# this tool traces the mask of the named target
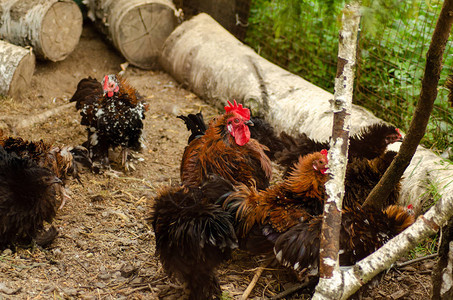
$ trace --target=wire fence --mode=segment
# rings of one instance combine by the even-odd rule
[[[443,1],[439,0],[414,0],[410,1],[394,1],[394,6],[381,7],[387,1],[371,1],[375,6],[364,7],[359,40],[358,61],[354,93],[354,103],[365,107],[381,118],[407,131],[421,90],[421,81],[424,71],[426,55]],[[204,10],[212,16],[240,39],[255,49],[259,54],[278,65],[333,93],[334,81],[336,70],[341,11],[345,1],[337,0],[314,1],[294,0],[228,0],[230,6],[229,13],[218,13]],[[427,146],[445,153],[452,159],[453,137],[453,108],[449,107],[447,99],[448,92],[443,86],[447,75],[453,74],[453,41],[450,40],[445,50],[444,64],[439,83],[439,92],[423,143]],[[193,0],[179,0],[182,6],[196,6]],[[208,3],[214,6],[227,0],[212,0]],[[227,26],[225,19],[233,18],[234,22]]]

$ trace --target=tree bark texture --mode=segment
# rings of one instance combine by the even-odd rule
[[[176,9],[171,1],[167,0],[88,0],[88,16],[96,25],[99,30],[106,35],[113,44],[130,63],[144,69],[154,69],[158,67],[158,57],[164,42],[177,25]]]
[[[360,7],[357,3],[353,5],[346,5],[342,17],[342,27],[339,34],[339,47],[334,99],[332,102],[333,120],[332,136],[328,158],[330,178],[326,185],[327,200],[325,204],[320,245],[320,253],[319,270],[320,278],[313,299],[338,299],[343,287],[343,282],[340,275],[339,258],[341,215],[347,159],[348,155],[350,114],[352,108],[353,90],[355,74],[357,41],[360,19]]]
[[[35,67],[35,56],[31,50],[8,43],[4,41],[0,41],[0,94],[15,98],[19,97],[24,89],[30,85]]]
[[[453,299],[453,219],[450,219],[447,225],[442,228],[442,238],[440,246],[438,251],[439,255],[439,259],[435,268],[432,275],[432,300],[442,300]]]
[[[178,26],[168,38],[164,44],[160,60],[164,69],[178,81],[202,98],[221,109],[228,100],[234,99],[252,109],[253,114],[265,117],[275,128],[277,132],[284,130],[292,135],[302,131],[311,138],[321,141],[328,140],[332,132],[332,110],[329,103],[333,98],[332,94],[281,68],[261,57],[249,47],[241,43],[207,14],[200,14]],[[420,208],[425,201],[430,201],[429,188],[434,183],[439,189],[440,195],[445,195],[444,187],[453,175],[453,166],[429,150],[419,146],[410,164],[403,175],[400,202],[404,204],[412,203],[415,208]],[[356,134],[362,127],[375,123],[384,122],[365,109],[356,105],[352,105],[350,134]],[[394,143],[391,149],[398,151],[399,143]]]
[[[72,0],[0,0],[0,38],[13,44],[21,46],[31,46],[38,58],[47,59],[53,61],[59,61],[64,59],[74,50],[78,43],[82,30],[83,21],[81,12],[78,6]]]
[[[423,137],[433,108],[434,101],[436,101],[438,84],[442,67],[443,54],[448,40],[453,22],[453,0],[446,0],[441,10],[427,54],[427,61],[425,67],[420,97],[413,116],[408,133],[405,137],[398,154],[385,173],[378,184],[370,193],[363,205],[371,205],[377,207],[378,209],[382,208],[381,199],[385,199],[390,193],[395,183],[399,181],[405,170],[410,163],[419,143]]]

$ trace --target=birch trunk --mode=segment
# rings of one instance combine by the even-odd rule
[[[329,157],[329,172],[331,176],[325,186],[327,195],[324,211],[320,247],[320,278],[313,299],[337,299],[343,288],[343,283],[340,276],[339,253],[342,203],[344,194],[344,186],[349,144],[349,135],[350,113],[352,106],[354,80],[355,76],[357,41],[360,19],[360,6],[356,3],[352,5],[346,5],[342,17],[342,28],[339,34],[339,47],[334,100],[332,104],[333,118],[332,138],[330,144]]]
[[[30,49],[26,49],[3,41],[0,41],[0,94],[9,96],[13,98],[18,98],[23,90],[30,85],[35,66],[35,56]]]
[[[75,48],[79,41],[82,30],[82,15],[78,6],[72,0],[0,0],[0,38],[16,45],[23,46],[31,46],[39,58],[46,59],[53,61],[59,61],[65,59]]]
[[[168,0],[88,0],[88,16],[96,25],[99,30],[106,35],[113,44],[130,63],[144,69],[153,69],[158,67],[158,57],[163,44],[166,39],[175,28],[177,23],[176,10],[172,2]]]
[[[257,54],[249,47],[243,44],[206,14],[201,14],[183,23],[174,30],[164,44],[160,60],[162,67],[178,81],[198,95],[221,109],[225,105],[226,100],[235,99],[251,108],[254,113],[264,117],[279,131],[284,130],[291,134],[305,132],[309,137],[322,141],[329,140],[333,123],[330,105],[333,95],[301,78],[271,63]],[[429,187],[434,184],[438,187],[440,195],[446,195],[443,188],[453,177],[453,165],[423,147],[419,146],[410,164],[403,175],[400,202],[404,204],[412,203],[415,208],[420,208],[425,201],[430,201]],[[357,105],[352,105],[350,134],[356,134],[361,127],[382,121],[367,110]],[[399,143],[394,143],[392,149],[398,151]]]

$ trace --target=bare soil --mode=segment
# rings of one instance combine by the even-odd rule
[[[179,182],[179,163],[189,135],[183,122],[175,117],[180,114],[195,113],[202,110],[207,120],[219,112],[192,93],[179,86],[171,76],[161,71],[145,71],[129,66],[123,74],[149,102],[150,108],[146,115],[144,136],[146,149],[136,155],[135,170],[118,176],[93,174],[87,170],[81,176],[83,185],[72,179],[68,184],[69,192],[72,198],[58,214],[54,224],[59,229],[59,235],[49,248],[6,250],[0,254],[0,299],[181,299],[185,297],[183,286],[175,280],[168,278],[154,255],[155,243],[154,234],[146,220],[153,197],[160,187]],[[31,85],[20,99],[0,99],[0,118],[6,118],[12,123],[32,117],[44,112],[67,104],[81,78],[91,76],[100,80],[104,75],[121,71],[120,65],[126,61],[88,23],[84,29],[79,45],[67,59],[57,63],[38,61]],[[379,285],[372,289],[367,299],[428,299],[431,287],[430,276],[433,261],[426,261],[402,269],[389,271]],[[18,130],[11,128],[4,130],[8,134],[19,136],[29,140],[43,140],[59,145],[80,145],[86,138],[85,128],[80,125],[80,115],[71,105],[55,116],[32,126]],[[260,263],[260,258],[237,252],[232,260],[221,267],[218,272],[225,299],[238,299],[248,285]],[[289,271],[276,267],[265,270],[251,295],[255,299],[267,299],[296,284],[298,279]],[[112,151],[113,169],[121,172],[117,157],[118,153]],[[298,294],[298,299],[308,299],[307,295]]]

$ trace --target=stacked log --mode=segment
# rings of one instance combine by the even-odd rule
[[[21,46],[31,46],[37,57],[54,61],[59,61],[65,59],[75,48],[79,41],[82,30],[83,21],[81,12],[77,4],[70,0],[0,0],[0,38],[13,44]]]
[[[281,68],[261,57],[249,47],[244,45],[207,14],[200,14],[178,26],[168,38],[163,47],[160,61],[163,68],[178,81],[201,97],[221,108],[225,105],[227,100],[235,99],[251,108],[253,113],[264,117],[279,131],[283,130],[291,134],[303,132],[312,138],[321,141],[328,140],[332,132],[333,114],[331,104],[333,98],[332,94]],[[411,203],[417,208],[421,208],[424,201],[430,201],[429,186],[435,184],[440,195],[448,195],[453,175],[453,166],[429,150],[419,146],[409,166],[404,173],[400,198],[403,203]],[[351,134],[356,133],[361,127],[383,121],[362,107],[354,105],[351,112]],[[399,143],[394,143],[392,149],[398,151]]]
[[[153,69],[158,67],[158,59],[163,43],[177,25],[176,9],[171,1],[167,0],[88,0],[88,7],[89,9],[88,16],[96,25],[99,30],[106,35],[113,44],[130,63],[144,69]]]
[[[0,94],[9,96],[15,98],[19,97],[21,93],[25,88],[30,86],[31,80],[35,67],[35,56],[31,50],[8,43],[4,41],[0,41],[0,64],[1,71],[0,74]]]

